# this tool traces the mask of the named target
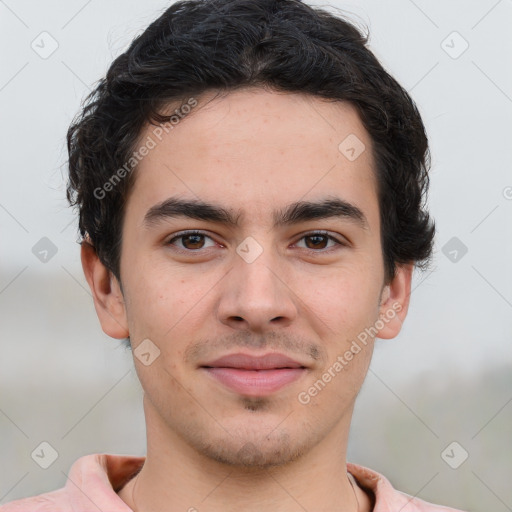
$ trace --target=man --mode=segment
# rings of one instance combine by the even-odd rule
[[[349,22],[295,0],[190,0],[173,4],[115,60],[68,131],[69,201],[78,206],[82,264],[103,330],[112,337],[129,341],[143,390],[147,435],[147,458],[102,454],[84,456],[73,465],[65,488],[5,505],[4,511],[151,512],[244,510],[374,512],[455,510],[433,505],[395,490],[384,476],[345,460],[353,405],[368,370],[376,337],[392,339],[399,333],[408,309],[413,267],[424,268],[430,259],[435,228],[423,204],[428,188],[428,147],[423,125],[413,101],[366,47],[366,40]]]

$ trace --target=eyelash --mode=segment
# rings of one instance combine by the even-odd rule
[[[331,235],[326,231],[319,230],[307,233],[300,238],[299,241],[309,237],[316,236],[323,236],[335,242],[339,246],[348,246],[348,243],[343,242]],[[192,230],[190,231],[185,231],[181,232],[174,236],[168,241],[166,245],[173,245],[173,242],[184,237],[192,235],[198,235],[203,236],[212,240],[214,239],[202,231]],[[314,253],[328,253],[332,251],[337,249],[337,247],[332,247],[318,250],[312,249],[308,249]],[[179,248],[177,247],[178,250],[182,252],[191,253],[199,252],[203,249],[195,249],[197,250]]]

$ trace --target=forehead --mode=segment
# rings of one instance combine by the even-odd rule
[[[370,219],[375,216],[377,205],[377,193],[370,139],[354,107],[347,103],[330,101],[304,94],[286,93],[249,88],[216,97],[212,91],[196,99],[197,105],[164,133],[155,134],[155,126],[149,125],[141,132],[140,145],[150,138],[156,143],[138,165],[135,182],[127,204],[127,212],[136,210],[139,217],[144,215],[148,209],[172,196],[176,196],[220,204],[241,214],[241,221],[256,222],[255,211],[268,213],[269,221],[274,217],[275,210],[297,201],[336,196],[357,205]],[[168,112],[174,112],[177,105],[173,105]],[[374,217],[372,224],[379,221]]]

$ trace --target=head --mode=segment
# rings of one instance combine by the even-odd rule
[[[424,207],[428,185],[428,143],[420,116],[410,96],[382,67],[367,47],[367,38],[348,21],[295,0],[192,0],[174,3],[115,60],[68,131],[69,171],[68,199],[78,207],[84,269],[104,331],[114,338],[130,339],[137,371],[145,392],[146,419],[162,431],[210,458],[229,464],[265,466],[285,463],[309,451],[333,433],[347,432],[353,403],[368,369],[375,337],[392,338],[398,333],[408,309],[412,270],[429,266],[435,227]],[[294,358],[304,369],[294,381],[273,393],[235,392],[224,385],[206,368],[215,358],[235,352],[261,354],[279,352]],[[137,356],[137,348],[150,356],[144,361]]]

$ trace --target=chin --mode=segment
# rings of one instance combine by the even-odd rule
[[[303,447],[299,447],[294,443],[291,442],[287,435],[281,435],[279,439],[265,440],[261,441],[255,440],[242,440],[235,443],[234,440],[227,440],[223,443],[219,443],[203,446],[201,450],[202,454],[215,461],[231,467],[260,469],[258,470],[281,466],[289,463],[299,458],[303,453]]]
[[[309,451],[319,440],[318,435],[307,433],[309,429],[302,427],[298,424],[294,424],[292,432],[283,427],[283,416],[272,415],[266,418],[256,416],[247,418],[247,413],[243,421],[239,418],[233,421],[222,421],[223,428],[200,432],[196,430],[195,435],[190,429],[186,435],[189,445],[202,455],[210,459],[230,467],[262,469],[286,465],[296,460]]]

